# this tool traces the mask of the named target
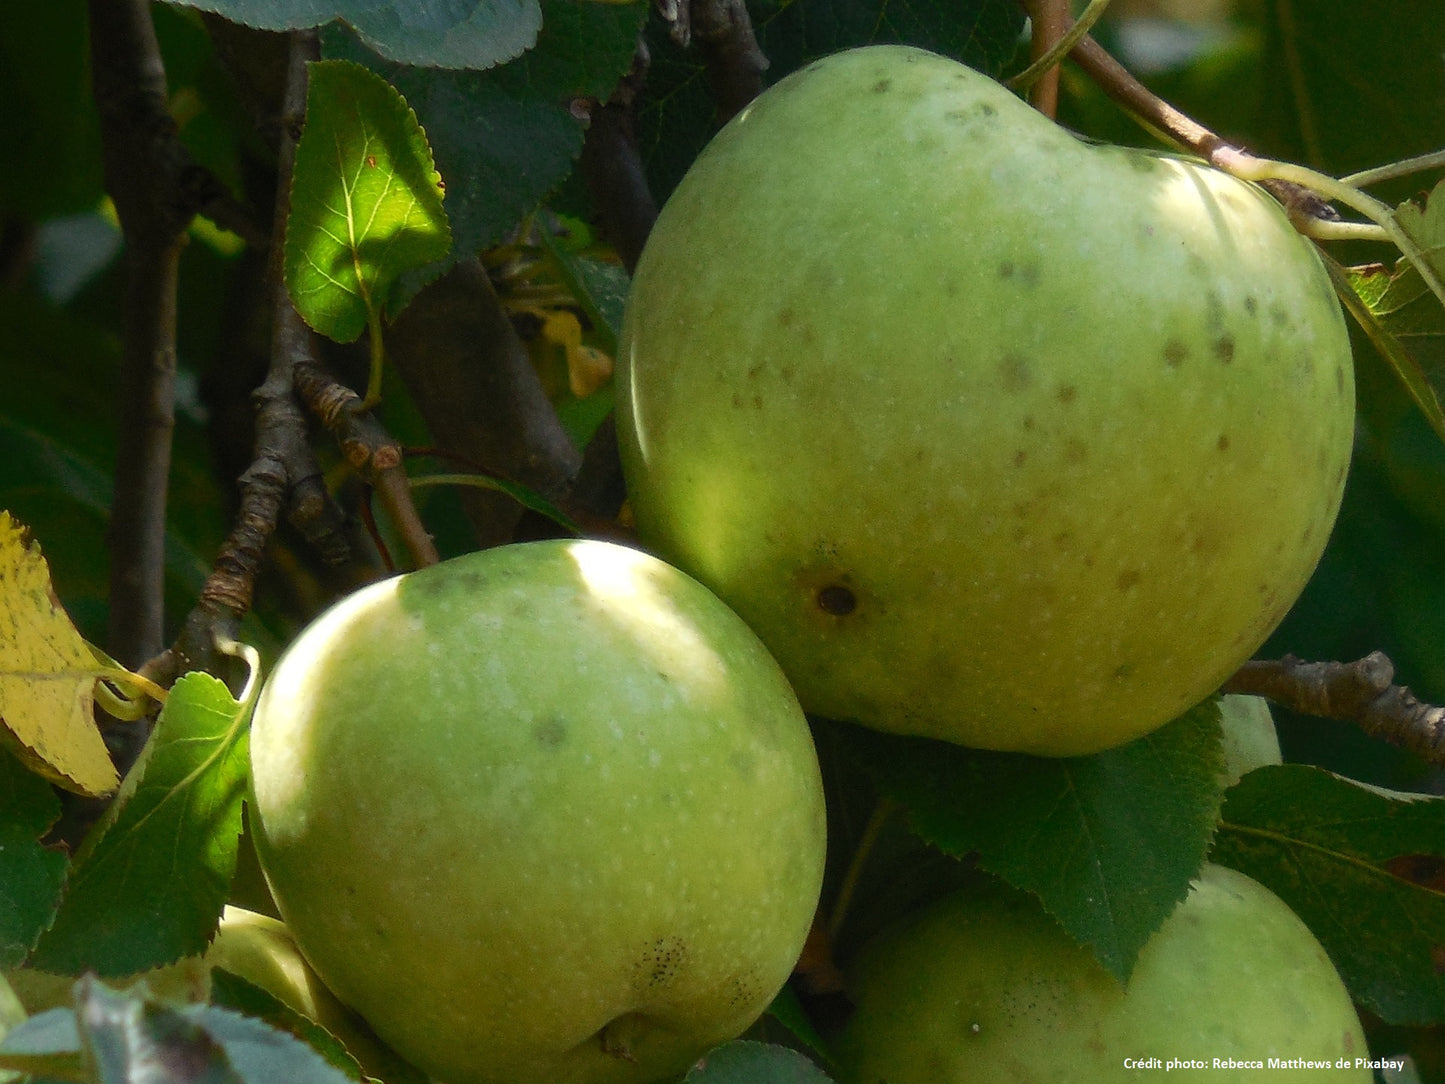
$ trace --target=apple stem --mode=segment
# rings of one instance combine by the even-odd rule
[[[1069,55],[1114,101],[1179,145],[1204,157],[1210,164],[1241,179],[1263,184],[1277,195],[1269,182],[1298,186],[1354,209],[1375,224],[1413,265],[1432,292],[1445,304],[1445,285],[1422,251],[1400,226],[1391,207],[1348,182],[1296,164],[1257,157],[1233,145],[1154,94],[1088,35],[1080,39]],[[1304,225],[1312,232],[1316,226],[1295,213],[1290,215],[1297,229]],[[1380,179],[1390,167],[1364,174],[1369,179]]]
[[[861,875],[887,821],[900,807],[898,803],[889,797],[883,796],[878,799],[858,841],[830,911],[826,928],[828,944],[835,944],[844,923]]]
[[[1433,765],[1445,765],[1445,708],[1422,703],[1407,687],[1394,684],[1395,668],[1386,654],[1378,651],[1353,662],[1309,662],[1288,654],[1279,660],[1253,660],[1245,664],[1223,687],[1222,692],[1262,696],[1296,712],[1355,723],[1368,734],[1410,750]]]

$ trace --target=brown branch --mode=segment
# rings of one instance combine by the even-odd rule
[[[718,123],[724,124],[762,92],[764,75],[770,63],[759,47],[744,0],[693,0],[688,6],[691,34],[703,57]]]
[[[180,254],[194,206],[186,200],[188,161],[168,112],[165,74],[147,0],[90,0],[89,11],[94,94],[99,110],[105,183],[119,217],[126,248],[125,311],[119,399],[120,425],[108,539],[111,567],[107,646],[111,655],[135,667],[161,649],[164,629],[163,595],[166,500],[174,417],[176,302]]]
[[[1308,662],[1289,655],[1277,660],[1254,660],[1244,665],[1224,686],[1222,692],[1260,695],[1300,713],[1355,723],[1370,735],[1410,750],[1434,765],[1445,765],[1445,708],[1424,704],[1406,687],[1394,684],[1394,665],[1384,653],[1375,652],[1354,662]]]
[[[636,134],[634,106],[644,80],[648,59],[645,47],[640,45],[633,69],[620,83],[608,103],[579,103],[591,116],[579,161],[580,169],[599,220],[600,232],[615,248],[629,273],[633,272],[658,211],[647,181]]]
[[[1068,0],[1022,0],[1022,5],[1030,17],[1031,24],[1030,61],[1038,61],[1058,43],[1071,24]],[[1038,78],[1029,92],[1030,102],[1039,112],[1052,119],[1057,116],[1060,78],[1059,68],[1055,66]]]
[[[296,358],[294,366],[294,383],[301,400],[335,437],[347,462],[380,495],[390,517],[401,535],[414,565],[419,567],[438,563],[440,556],[415,507],[404,469],[401,446],[370,411],[356,392],[340,383],[313,358]]]
[[[312,335],[292,307],[282,274],[282,248],[272,244],[267,276],[272,298],[273,320],[269,367],[266,378],[252,395],[256,418],[253,460],[240,479],[241,499],[233,528],[222,547],[198,599],[173,646],[146,665],[147,676],[167,684],[186,670],[202,669],[233,680],[242,676],[228,673],[235,660],[216,651],[217,640],[233,638],[241,620],[251,607],[256,577],[283,509],[330,563],[346,558],[347,550],[339,512],[321,485],[320,470],[307,438],[306,421],[292,386],[296,359],[313,357]],[[295,146],[305,110],[306,63],[320,55],[315,33],[302,31],[292,35],[278,150],[277,194],[273,227],[274,237],[282,236],[289,209],[289,194]]]
[[[519,483],[554,501],[565,495],[580,465],[580,457],[550,403],[526,351],[479,260],[462,261],[417,295],[391,328],[387,340],[389,358],[406,385],[435,442],[445,452],[498,477]],[[524,510],[501,493],[468,489],[460,498],[482,547],[510,541]]]

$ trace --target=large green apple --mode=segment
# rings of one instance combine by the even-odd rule
[[[403,1056],[448,1084],[655,1081],[677,1071],[710,1046],[739,1033],[760,1015],[791,972],[814,914],[824,865],[825,817],[819,770],[807,722],[779,667],[741,620],[696,581],[638,550],[593,541],[550,541],[492,549],[370,586],[349,596],[308,627],[280,658],[258,701],[251,736],[255,849],[286,925],[324,982]]]
[[[833,55],[785,78],[735,118],[707,147],[665,205],[636,269],[620,348],[619,435],[636,524],[646,545],[705,582],[749,622],[779,660],[809,712],[985,748],[1064,756],[1098,751],[1148,732],[1212,694],[1278,623],[1314,569],[1336,515],[1353,440],[1353,380],[1346,328],[1320,257],[1264,191],[1188,159],[1083,143],[974,70],[918,49],[880,45]]]
[[[1349,996],[1327,955],[1302,921],[1277,897],[1242,873],[1208,865],[1185,899],[1143,949],[1126,989],[1107,973],[1088,950],[1075,944],[1032,897],[992,881],[950,896],[865,947],[849,977],[857,1007],[833,1047],[846,1084],[1058,1084],[1104,1084],[1169,1074],[1167,1079],[1222,1084],[1274,1081],[1288,1068],[1300,1079],[1367,1082],[1372,1079],[1363,1032]]]

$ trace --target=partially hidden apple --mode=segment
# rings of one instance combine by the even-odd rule
[[[1284,1075],[1362,1084],[1372,1079],[1365,1038],[1352,1002],[1330,960],[1305,924],[1274,894],[1240,872],[1207,865],[1188,896],[1142,950],[1126,988],[1104,970],[1088,949],[1075,944],[1032,897],[991,880],[949,896],[863,948],[849,978],[856,1009],[833,1046],[844,1084],[1055,1084],[1107,1084],[1136,1077],[1227,1084],[1274,1081]]]
[[[547,541],[486,550],[363,588],[321,615],[284,653],[261,692],[252,728],[254,843],[285,924],[325,983],[401,1055],[446,1084],[577,1084],[660,1081],[754,1022],[782,986],[798,957],[818,902],[825,846],[825,815],[819,768],[808,725],[781,670],[743,622],[695,580],[638,550],[596,541]]]
[[[1224,786],[1231,786],[1255,768],[1282,763],[1282,755],[1277,732],[1268,700],[1258,696],[1238,694],[1226,694],[1220,698],[1221,727],[1223,740],[1224,768]]]
[[[1264,641],[1302,590],[1331,532],[1350,456],[1355,411],[1347,328],[1320,257],[1263,190],[1185,157],[1086,144],[986,77],[944,57],[898,45],[839,52],[787,76],[714,137],[668,200],[648,240],[629,292],[619,357],[618,433],[633,512],[644,543],[718,592],[770,646],[809,712],[983,748],[1051,755],[1089,754],[1145,734],[1207,697]]]
[[[322,1027],[343,1045],[371,1077],[384,1081],[401,1063],[400,1058],[381,1043],[359,1017],[336,997],[308,964],[285,924],[272,917],[229,905],[224,910],[217,932],[203,959],[212,979],[216,968],[232,973],[270,994],[288,1008]]]

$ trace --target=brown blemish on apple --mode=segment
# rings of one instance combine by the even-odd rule
[[[1218,361],[1226,365],[1232,363],[1235,353],[1235,341],[1232,335],[1225,334],[1216,339],[1212,347],[1214,355]]]
[[[891,89],[892,85],[892,79],[884,78],[879,80],[873,85],[872,89],[874,93],[884,93]]]
[[[1178,339],[1170,339],[1165,345],[1163,355],[1166,362],[1171,368],[1179,368],[1189,355],[1189,347]]]
[[[1076,386],[1068,384],[1062,386],[1058,389],[1057,396],[1058,401],[1062,404],[1069,404],[1075,401],[1079,392]]]
[[[1027,461],[1028,453],[1024,450],[1018,450],[1013,457],[1013,463],[1015,467],[1023,467]]]
[[[838,617],[847,616],[857,609],[857,599],[852,590],[842,584],[829,584],[819,589],[816,596],[817,606],[824,612]]]
[[[539,744],[548,748],[557,748],[565,742],[567,736],[568,728],[565,720],[559,717],[551,717],[537,724],[533,729],[533,738]]]
[[[1230,446],[1230,437],[1226,434],[1221,434],[1218,438],[1216,444],[1218,451],[1223,452],[1227,452]]]
[[[1141,579],[1141,573],[1137,570],[1130,569],[1120,573],[1116,580],[1116,587],[1122,592],[1127,592],[1138,584]]]

